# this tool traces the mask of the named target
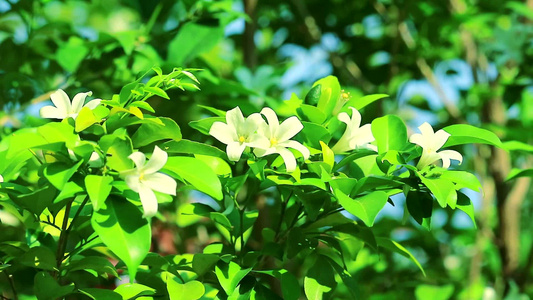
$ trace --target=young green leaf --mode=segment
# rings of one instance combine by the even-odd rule
[[[457,124],[451,125],[442,129],[451,135],[446,142],[442,148],[458,145],[476,143],[487,144],[502,148],[502,144],[499,138],[493,132],[470,125],[464,124]]]
[[[390,150],[396,150],[401,151],[407,144],[407,130],[405,125],[403,121],[398,117],[394,115],[389,115],[372,120],[372,128],[371,126],[373,136],[376,140],[379,153],[380,154],[384,153]]]
[[[136,275],[138,267],[149,252],[151,240],[151,229],[147,219],[142,217],[142,212],[133,204],[127,200],[114,198],[106,202],[106,206],[101,208],[93,213],[91,220],[92,226],[101,239],[104,244],[125,263],[128,269],[131,280],[133,281]]]
[[[180,156],[178,157],[169,157],[164,169],[168,170],[177,175],[183,180],[193,186],[200,191],[218,200],[223,199],[222,188],[220,181],[214,171],[204,162],[195,158]]]
[[[181,140],[182,136],[180,128],[175,121],[169,118],[159,117],[163,124],[148,123],[142,124],[135,133],[132,137],[133,147],[138,148],[147,145],[160,140],[171,139],[175,141]]]
[[[388,197],[387,193],[380,191],[375,191],[361,197],[354,199],[350,198],[339,190],[337,190],[335,194],[340,204],[350,213],[362,220],[369,227],[373,226],[374,221],[377,215],[385,205],[387,203]]]
[[[204,295],[205,291],[205,287],[201,282],[194,280],[184,283],[178,282],[176,277],[167,279],[167,288],[169,295],[170,300],[193,300],[200,299]]]
[[[111,192],[113,179],[111,176],[87,175],[85,178],[85,182],[87,193],[90,199],[92,204],[95,211],[97,211],[103,206],[105,201]]]
[[[228,264],[221,262],[216,266],[215,270],[215,274],[220,284],[226,293],[227,295],[231,295],[237,286],[246,275],[250,272],[252,268],[248,268],[242,269],[236,262],[231,261]]]

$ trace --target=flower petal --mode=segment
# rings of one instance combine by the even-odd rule
[[[84,105],[84,104],[86,97],[92,95],[92,92],[87,92],[83,93],[79,93],[74,96],[72,103],[72,112],[75,113],[79,113]]]
[[[358,128],[360,128],[359,127],[361,123],[361,115],[359,111],[355,108],[353,107],[349,107],[352,111],[352,115],[350,121],[351,126],[352,130]]]
[[[445,131],[441,129],[442,130],[438,130],[434,135],[432,140],[431,141],[432,143],[431,148],[435,151],[439,150],[446,142],[447,140],[451,135]]]
[[[137,173],[135,169],[133,170],[129,170],[121,173],[122,175],[126,174],[130,174],[126,176],[125,177],[125,181],[129,188],[134,191],[138,193],[141,183],[140,181],[138,171]]]
[[[276,138],[277,138],[278,142],[282,143],[280,142],[286,141],[293,137],[303,129],[303,126],[299,119],[295,116],[294,116],[287,119],[279,125],[279,126]]]
[[[271,135],[267,135],[268,138],[271,138],[277,136],[278,129],[279,125],[279,121],[277,116],[275,112],[270,108],[266,107],[261,110],[261,114],[263,114],[266,118],[268,122],[270,134]]]
[[[308,159],[310,155],[310,150],[306,147],[300,143],[296,141],[290,140],[291,141],[287,141],[279,145],[282,146],[292,148],[300,152],[304,158],[304,159]]]
[[[256,148],[254,149],[254,153],[257,157],[261,157],[275,153],[276,153],[276,149],[272,147],[270,148]]]
[[[246,145],[245,144],[241,144],[238,142],[233,142],[228,144],[226,150],[228,157],[231,161],[238,161],[246,147]]]
[[[366,145],[371,142],[375,140],[371,130],[371,126],[370,124],[366,124],[353,132],[350,140],[349,144],[352,149],[361,148],[365,148]]]
[[[290,173],[294,171],[296,169],[297,163],[296,165],[296,160],[292,152],[289,150],[285,148],[281,147],[276,147],[276,152],[280,154],[282,157],[284,161],[286,167],[286,171]]]
[[[412,134],[409,139],[410,142],[418,145],[424,148],[426,147],[426,141],[423,135],[418,133],[414,134]]]
[[[2,175],[0,175],[0,182],[4,182],[4,179]]]
[[[70,113],[71,109],[71,105],[70,100],[67,94],[61,89],[59,89],[50,96],[51,99],[56,108],[65,116],[66,116]]]
[[[225,144],[229,144],[233,142],[238,141],[238,137],[234,128],[222,122],[217,122],[213,123],[210,129],[209,134],[221,142]]]
[[[263,119],[259,113],[254,113],[247,117],[246,122],[252,122],[256,124],[256,128],[257,127],[262,123],[265,123],[264,119]]]
[[[64,112],[53,106],[45,106],[40,109],[40,115],[42,118],[59,119],[63,119],[67,117],[67,116]]]
[[[338,119],[339,120],[347,125],[349,125],[351,121],[350,117],[346,112],[343,112],[339,113],[337,117]]]
[[[433,136],[434,135],[434,131],[432,127],[429,123],[425,122],[418,127],[421,133],[424,137],[429,138]]]
[[[131,154],[127,157],[134,161],[136,167],[138,170],[142,170],[144,166],[146,161],[146,157],[144,153],[140,152],[135,152]]]
[[[450,165],[450,159],[456,160],[460,162],[458,163],[461,164],[462,162],[462,155],[458,152],[454,150],[444,150],[437,153],[440,157],[442,159],[442,163],[443,163],[442,167],[447,169]]]
[[[143,168],[142,171],[146,174],[151,174],[155,173],[161,169],[162,168],[163,168],[166,163],[168,158],[168,154],[157,146],[155,146],[152,155],[149,160]]]
[[[236,129],[240,127],[244,124],[245,120],[243,115],[239,107],[238,106],[226,112],[226,121],[229,126],[234,128]]]
[[[264,136],[259,134],[251,134],[253,135],[249,136],[248,141],[246,144],[247,146],[257,148],[261,148],[265,149],[270,147],[270,140]]]
[[[101,99],[94,99],[90,101],[85,104],[84,107],[87,107],[92,110],[96,108],[101,102]]]
[[[238,128],[238,134],[243,136],[248,137],[254,133],[257,129],[261,122],[265,122],[264,121],[260,115],[261,114],[255,113],[246,118],[246,119],[240,128]]]
[[[177,183],[173,178],[168,175],[157,172],[159,173],[150,174],[143,177],[142,183],[149,187],[153,190],[163,193],[171,195],[176,195]]]
[[[144,211],[143,217],[146,218],[154,216],[157,212],[158,204],[157,199],[154,192],[148,186],[141,183],[139,186],[139,191],[138,191],[140,198]]]

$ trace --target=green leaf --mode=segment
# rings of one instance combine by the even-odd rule
[[[340,96],[340,92],[341,88],[338,79],[334,76],[328,76],[317,81],[313,85],[313,87],[320,85],[321,87],[320,96],[317,104],[317,108],[323,112],[327,117],[331,116],[334,110],[338,103]]]
[[[510,151],[522,151],[526,152],[533,153],[533,145],[531,145],[518,141],[507,141],[502,144],[503,149]]]
[[[67,146],[72,145],[79,140],[79,136],[74,133],[74,128],[66,122],[51,122],[37,128],[31,128],[19,130],[13,133],[9,137],[9,148],[6,157],[7,159],[11,159],[27,149],[38,148],[43,148],[54,143],[65,143]]]
[[[417,223],[429,229],[432,214],[433,206],[433,198],[430,194],[418,191],[409,191],[406,197],[406,205],[408,210],[410,214]]]
[[[178,153],[203,155],[217,157],[224,159],[227,159],[227,156],[225,152],[213,146],[193,141],[183,139],[179,141],[170,141],[162,144],[161,149],[165,150],[167,153],[172,154]]]
[[[18,258],[18,262],[26,266],[27,266],[39,269],[51,271],[55,269],[56,263],[55,254],[49,248],[41,246],[37,246],[39,247],[34,247],[30,249],[20,257]]]
[[[384,176],[375,176],[371,175],[366,177],[361,178],[356,184],[354,189],[351,195],[356,195],[366,191],[374,189],[379,187],[383,188],[388,187],[386,188],[391,188],[401,186],[403,183]]]
[[[320,144],[322,149],[323,161],[330,167],[329,170],[330,171],[331,171],[335,162],[335,156],[333,152],[326,144],[321,141],[320,140]]]
[[[169,118],[159,117],[163,124],[163,125],[152,123],[148,123],[142,124],[132,137],[133,147],[138,148],[144,146],[156,141],[167,139],[171,139],[175,141],[181,140],[182,136],[180,128],[175,121]]]
[[[135,205],[128,201],[121,199],[111,199],[106,202],[106,207],[101,207],[100,210],[93,212],[91,220],[92,226],[101,239],[103,243],[125,263],[128,268],[131,280],[134,280],[138,267],[149,252],[151,241],[151,232],[150,225],[146,219],[142,217],[142,213]]]
[[[87,193],[90,199],[92,204],[95,211],[97,211],[103,206],[105,201],[111,192],[113,179],[111,176],[87,175],[85,178],[85,182]]]
[[[83,107],[79,113],[75,120],[75,130],[76,132],[80,132],[94,124],[98,122],[99,121],[95,116],[91,109],[88,107]]]
[[[423,268],[416,258],[404,247],[400,244],[388,238],[381,237],[377,237],[376,240],[379,246],[386,249],[390,250],[410,259],[410,260],[414,262],[422,272],[424,276],[426,276],[425,272]]]
[[[206,273],[212,269],[219,260],[220,259],[218,255],[213,254],[209,254],[197,253],[198,254],[194,254],[192,265],[193,270],[199,275],[197,276],[202,276]]]
[[[46,186],[42,188],[31,192],[27,194],[19,195],[12,197],[13,202],[25,209],[39,216],[44,210],[47,207],[52,203],[56,194],[55,189],[51,186]],[[4,182],[3,186],[7,184]]]
[[[169,157],[164,169],[168,170],[177,175],[200,191],[218,200],[223,199],[221,183],[214,171],[204,162],[195,158],[189,157]]]
[[[250,272],[252,268],[241,269],[241,267],[236,263],[231,261],[228,264],[220,262],[215,268],[215,274],[220,284],[226,293],[227,295],[231,295],[237,286],[246,275]]]
[[[200,298],[204,295],[205,291],[204,285],[200,282],[195,280],[184,283],[179,283],[175,277],[167,279],[167,289],[171,300],[195,300]]]
[[[189,125],[193,128],[197,130],[206,135],[209,135],[209,132],[211,127],[214,122],[224,122],[225,124],[225,118],[221,117],[211,117],[209,118],[205,118],[197,121],[193,121],[189,122]]]
[[[136,101],[132,103],[128,106],[141,108],[150,112],[155,113],[155,111],[152,106],[148,103],[144,101]]]
[[[390,150],[396,150],[400,151],[406,146],[407,142],[407,130],[405,125],[403,121],[398,117],[394,115],[388,115],[373,120],[371,124],[371,128],[373,135],[376,140],[379,154],[385,153]]]
[[[127,300],[140,298],[138,299],[142,299],[141,295],[142,296],[150,296],[155,294],[155,289],[149,287],[141,284],[136,283],[133,283],[129,284],[123,284],[118,286],[114,291],[122,296],[122,299]]]
[[[326,116],[321,110],[314,106],[303,104],[297,110],[298,117],[303,121],[307,121],[318,124],[322,124],[326,119]]]
[[[521,177],[533,177],[533,168],[529,169],[521,169],[513,168],[509,173],[507,176],[506,181],[515,179]]]
[[[296,277],[291,273],[285,270],[280,270],[278,277],[281,283],[281,287],[282,291],[283,299],[288,300],[299,300],[301,293],[300,289],[300,285]]]
[[[329,181],[331,188],[334,192],[338,189],[339,190],[343,193],[347,195],[350,195],[357,183],[357,180],[353,178],[348,178],[338,177]]]
[[[430,190],[433,195],[437,200],[440,206],[444,208],[448,205],[454,210],[456,205],[457,199],[457,195],[456,190],[454,184],[450,181],[446,179],[442,178],[426,178],[422,176],[419,176],[423,184]]]
[[[81,185],[74,181],[68,181],[64,186],[63,188],[54,200],[53,203],[56,204],[61,202],[66,199],[74,197],[85,193],[85,190]]]
[[[315,262],[312,266],[308,271],[304,279],[304,288],[305,294],[308,299],[316,299],[314,300],[324,299],[325,294],[332,292],[335,288],[337,284],[335,280],[334,271],[332,267],[328,262],[326,258],[320,255],[319,255]]]
[[[35,294],[39,300],[53,300],[61,298],[73,292],[75,287],[73,283],[69,285],[65,286],[60,286],[56,281],[49,273],[45,272],[40,272],[35,275],[34,280],[34,290]]]
[[[331,136],[327,129],[324,126],[317,124],[303,121],[302,123],[304,127],[302,131],[303,135],[304,135],[306,144],[307,144],[314,148],[319,149],[320,147],[319,140],[327,144],[331,138]]]
[[[470,125],[464,124],[455,124],[443,128],[443,130],[451,135],[446,142],[442,148],[458,145],[476,143],[487,144],[502,148],[502,144],[500,140],[493,132]]]
[[[468,196],[461,192],[456,193],[458,197],[457,199],[457,203],[456,208],[464,212],[469,216],[473,223],[475,229],[477,226],[475,219],[475,210],[472,202]]]
[[[315,106],[317,105],[320,98],[321,90],[321,85],[319,84],[313,86],[306,95],[305,98],[305,103],[306,103],[310,105]]]
[[[416,287],[415,292],[416,300],[424,300],[428,299],[437,300],[447,300],[451,298],[453,294],[454,290],[454,285],[450,284],[439,287],[440,286],[427,285],[423,284]]]
[[[223,159],[218,157],[208,156],[195,154],[195,158],[200,160],[202,161],[207,165],[214,171],[216,175],[225,177],[230,176],[231,176],[232,172],[230,165]]]
[[[145,86],[144,88],[144,92],[148,92],[158,96],[165,99],[170,99],[168,95],[165,91],[158,87],[150,86]]]
[[[85,57],[89,52],[89,50],[85,44],[83,40],[75,36],[71,36],[67,43],[60,45],[58,50],[55,53],[55,58],[60,66],[67,71],[72,73],[76,71],[81,63]]]
[[[202,25],[190,22],[183,24],[176,36],[169,44],[167,61],[175,65],[183,65],[200,54],[208,51],[214,47],[223,36],[223,27],[217,26],[214,27]]]
[[[333,172],[335,172],[347,164],[359,158],[365,157],[371,155],[375,155],[376,153],[375,151],[364,149],[356,149],[353,153],[345,157],[339,162],[335,165],[332,171]]]
[[[463,171],[457,171],[447,170],[442,173],[440,177],[448,180],[456,184],[455,190],[458,190],[464,188],[468,188],[474,191],[478,192],[482,188],[481,184],[475,175],[469,172]]]
[[[354,99],[349,100],[345,106],[346,107],[351,107],[349,106],[356,108],[358,111],[362,109],[372,103],[376,101],[390,96],[386,94],[373,94],[371,95],[367,95],[360,98]]]
[[[85,257],[79,260],[73,261],[68,265],[67,269],[69,272],[76,271],[86,271],[96,276],[101,275],[109,274],[119,278],[117,271],[111,262],[107,258],[96,256],[88,256],[90,257]]]
[[[258,271],[254,270],[254,272],[269,275],[276,278],[280,280],[281,286],[281,290],[284,300],[298,300],[301,294],[300,285],[297,279],[293,274],[288,271],[284,269],[278,270],[266,270]]]
[[[350,198],[339,190],[337,190],[335,194],[340,204],[350,213],[362,220],[369,227],[373,226],[374,221],[377,215],[385,205],[387,203],[388,197],[387,193],[380,191],[375,191],[361,197],[354,199]]]
[[[57,162],[47,165],[44,170],[43,173],[45,177],[53,186],[59,190],[63,189],[65,185],[76,172],[83,162],[84,161],[79,161],[76,165],[70,166],[66,164],[61,162]]]
[[[128,158],[128,157],[133,151],[131,140],[127,137],[120,136],[112,134],[113,135],[109,135],[103,136],[100,140],[99,144],[101,148],[107,155],[106,161],[107,161],[106,165],[112,169],[117,171],[121,171],[131,169],[133,165],[133,161]]]
[[[104,289],[100,288],[84,288],[79,290],[80,292],[93,299],[94,300],[106,299],[107,300],[123,300],[124,298],[119,294],[111,290]]]

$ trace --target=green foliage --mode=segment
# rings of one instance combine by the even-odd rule
[[[380,1],[372,3],[342,1],[325,9],[323,3],[270,1],[256,5],[244,0],[245,13],[236,12],[241,1],[114,1],[107,3],[80,1],[0,1],[0,106],[0,231],[0,296],[4,299],[303,299],[478,299],[496,293],[494,298],[517,297],[531,292],[529,260],[532,241],[529,235],[506,236],[508,228],[528,233],[523,222],[518,228],[511,218],[531,215],[530,204],[518,205],[532,193],[526,188],[532,173],[530,67],[531,11],[525,3],[511,2],[503,6],[486,3]],[[443,140],[423,136],[425,144],[412,137],[419,111],[450,136]],[[103,99],[84,101],[77,108],[75,93],[90,90]],[[34,115],[43,105],[62,115],[49,121]],[[470,191],[495,195],[494,206],[483,202],[481,211],[474,207],[480,196]],[[463,68],[445,69],[440,61],[465,56]],[[459,214],[468,215],[477,231],[454,225]],[[423,77],[415,91],[428,93],[404,96],[410,91],[405,81]],[[446,158],[457,159],[447,147],[460,151],[461,163],[447,168]],[[61,102],[53,91],[66,89],[72,102]],[[246,21],[244,32],[235,34],[236,23]],[[284,102],[281,93],[296,92]],[[473,78],[459,77],[465,68]],[[496,214],[491,207],[506,210]]]

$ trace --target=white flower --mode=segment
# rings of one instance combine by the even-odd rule
[[[263,121],[259,114],[255,113],[245,119],[239,107],[234,108],[226,113],[226,123],[220,122],[215,122],[211,127],[209,133],[211,135],[221,142],[227,145],[226,151],[229,159],[233,161],[238,161],[246,147],[268,147],[269,143],[268,139],[256,133],[259,123]]]
[[[296,116],[294,116],[287,119],[280,124],[276,114],[271,108],[263,108],[261,112],[266,118],[268,122],[268,124],[262,119],[258,128],[258,133],[267,138],[269,142],[267,147],[262,148],[258,147],[253,152],[258,156],[263,156],[275,153],[277,153],[281,155],[284,161],[287,172],[293,172],[296,168],[296,160],[293,154],[288,148],[293,148],[300,152],[306,160],[310,155],[310,150],[298,142],[290,139],[303,129],[303,126]]]
[[[4,180],[4,179],[2,175],[0,175],[0,183],[5,181]]]
[[[94,99],[90,101],[84,105],[85,97],[92,95],[92,92],[80,93],[76,94],[73,99],[71,104],[69,97],[63,90],[59,89],[51,95],[51,100],[55,106],[45,106],[40,109],[40,113],[41,117],[45,118],[58,119],[64,119],[69,117],[76,118],[83,107],[87,107],[93,109],[100,104],[101,99]]]
[[[371,125],[367,124],[361,127],[360,128],[361,120],[361,115],[358,110],[352,107],[348,107],[352,110],[352,115],[351,119],[346,112],[342,112],[338,115],[338,119],[343,122],[347,125],[345,132],[339,140],[331,149],[334,153],[339,154],[350,150],[357,149],[366,148],[372,150],[377,151],[377,147],[369,143],[375,140],[371,130]]]
[[[131,189],[139,194],[143,206],[144,212],[143,217],[150,217],[156,214],[158,205],[156,196],[153,190],[170,195],[176,195],[176,190],[177,184],[175,180],[168,175],[158,172],[166,163],[168,158],[168,154],[156,146],[150,159],[146,164],[146,154],[139,152],[134,152],[128,157],[135,162],[136,168],[130,170],[122,171],[121,174],[124,177],[127,184]]]
[[[421,133],[422,134],[414,134],[410,136],[410,142],[419,145],[424,149],[417,165],[417,168],[421,170],[426,166],[434,163],[439,160],[442,160],[442,167],[447,169],[450,165],[450,159],[458,160],[462,164],[462,156],[459,152],[452,150],[445,150],[437,152],[446,142],[450,135],[450,134],[443,130],[442,129],[434,133],[432,126],[426,122],[418,127]]]

